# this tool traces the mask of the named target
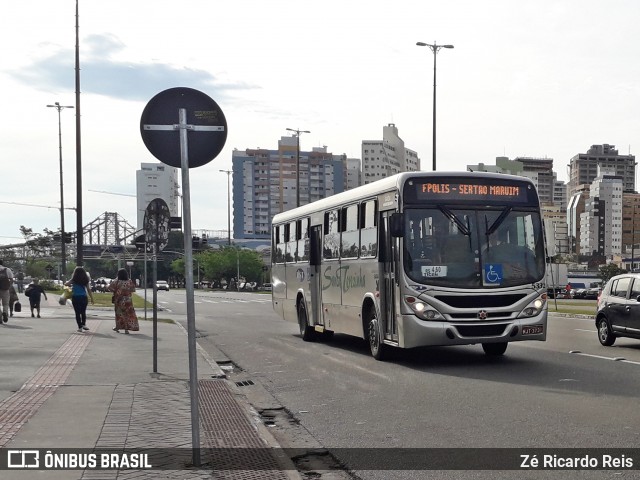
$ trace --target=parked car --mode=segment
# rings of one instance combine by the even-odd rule
[[[167,281],[162,280],[158,280],[156,283],[156,289],[158,290],[162,290],[169,291],[169,286]]]
[[[595,322],[600,343],[605,346],[613,345],[617,337],[626,337],[640,339],[640,273],[629,273],[612,277],[606,284],[598,300]]]
[[[261,288],[264,291],[272,291],[272,287],[271,283],[264,283]]]

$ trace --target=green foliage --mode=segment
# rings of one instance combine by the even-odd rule
[[[600,273],[600,277],[603,281],[603,283],[607,282],[611,277],[627,272],[627,270],[622,269],[614,264],[609,264],[607,265],[601,265],[599,268]]]
[[[236,279],[239,270],[240,277],[249,282],[257,282],[261,281],[263,263],[262,259],[256,251],[227,246],[217,250],[210,250],[196,255],[202,270],[206,279],[217,285],[223,280],[229,285],[232,283],[231,279]],[[184,262],[182,262],[182,268],[184,268]]]

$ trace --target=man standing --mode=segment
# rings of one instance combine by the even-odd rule
[[[9,310],[10,292],[10,288],[13,282],[14,275],[12,271],[7,267],[3,266],[3,260],[0,260],[0,299],[2,302],[2,323],[7,323],[8,321]]]

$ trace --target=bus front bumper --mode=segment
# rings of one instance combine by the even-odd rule
[[[464,345],[482,343],[496,343],[531,340],[546,341],[547,323],[547,312],[543,311],[538,315],[533,317],[492,321],[455,322],[445,321],[428,321],[422,320],[413,315],[402,315],[398,330],[399,334],[399,347],[410,348],[424,346]]]

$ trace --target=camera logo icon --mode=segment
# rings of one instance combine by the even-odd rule
[[[8,450],[7,465],[8,468],[22,469],[35,468],[39,468],[39,457],[40,453],[39,450]]]

